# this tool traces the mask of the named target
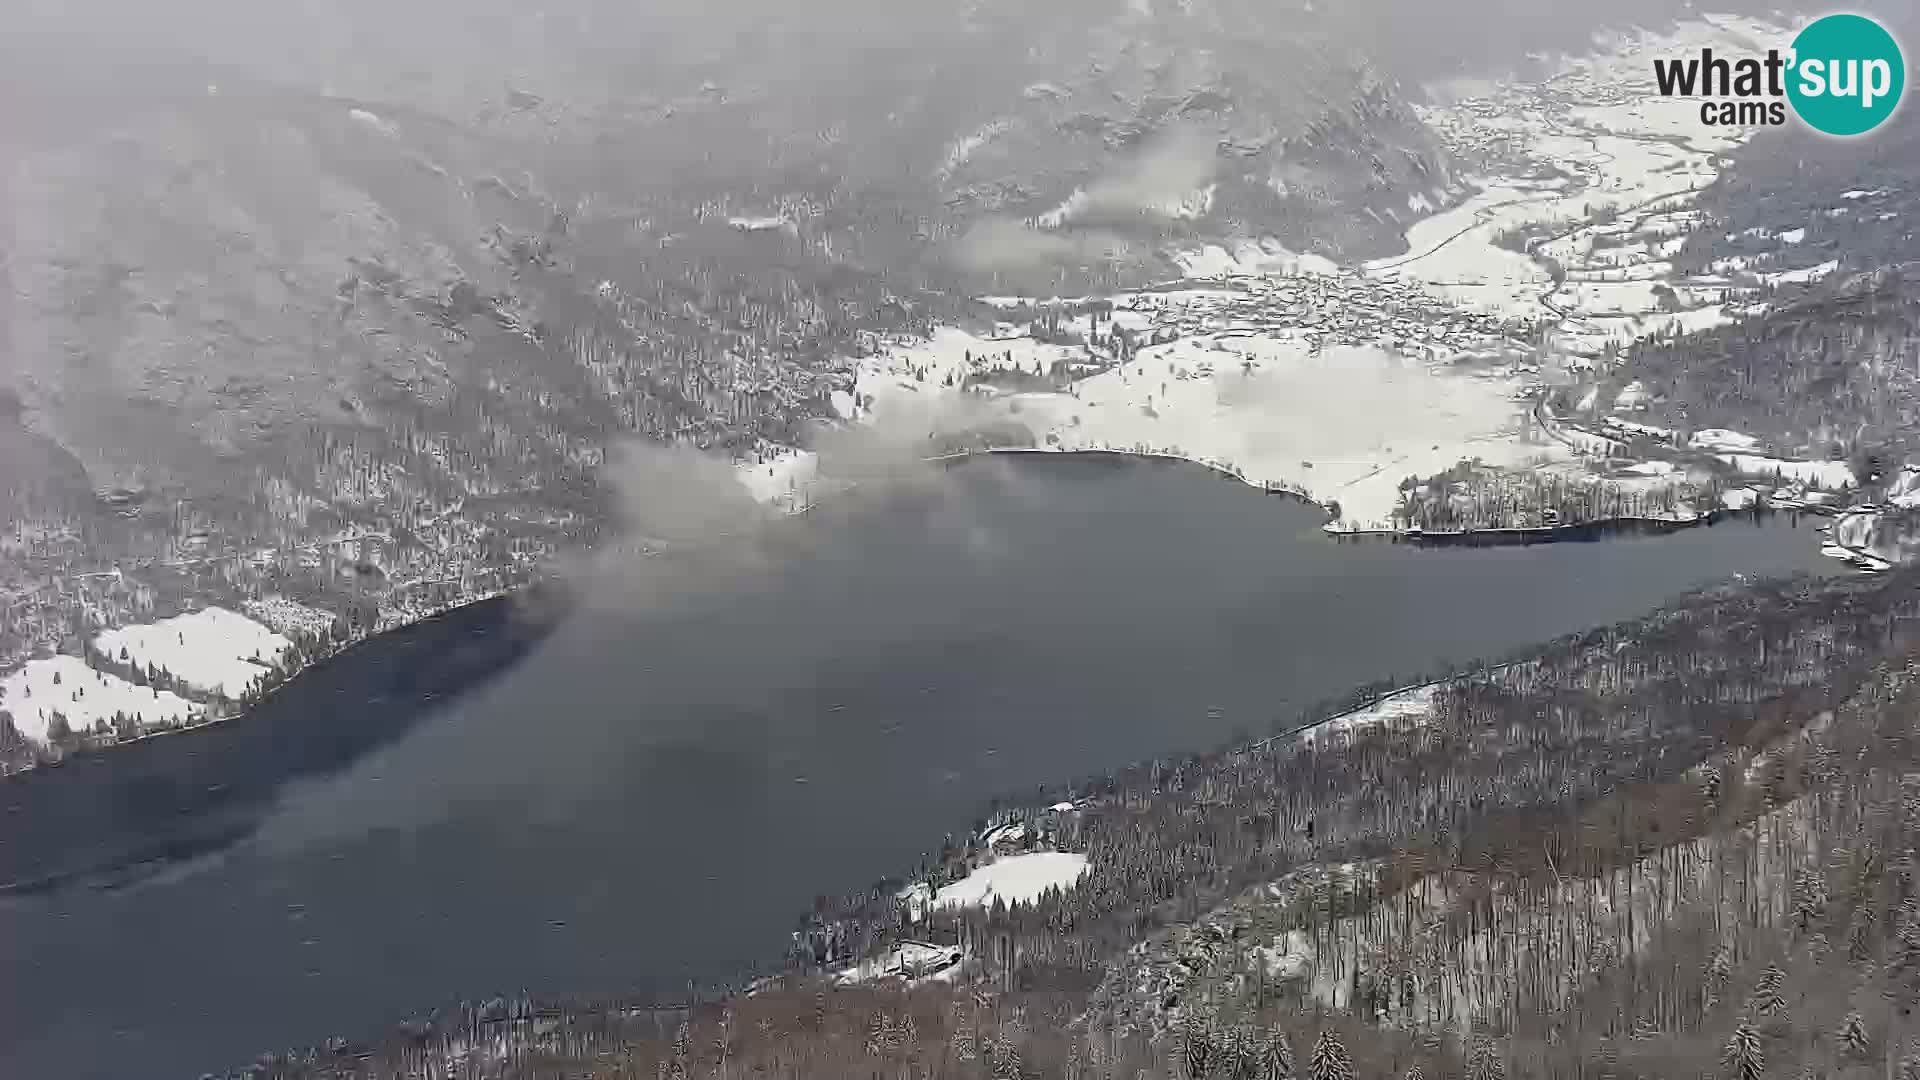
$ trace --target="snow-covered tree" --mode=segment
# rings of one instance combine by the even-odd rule
[[[1308,1065],[1308,1080],[1353,1080],[1353,1065],[1350,1055],[1337,1034],[1332,1029],[1323,1029],[1317,1038],[1312,1051]]]
[[[1775,963],[1765,969],[1757,983],[1752,1002],[1754,1011],[1761,1016],[1771,1016],[1785,1012],[1786,1004],[1781,992],[1785,982],[1785,972]]]
[[[1263,1080],[1291,1080],[1295,1070],[1295,1055],[1289,1039],[1284,1031],[1274,1029],[1269,1034],[1262,1049],[1260,1074]]]
[[[1765,1064],[1759,1031],[1749,1021],[1742,1021],[1732,1033],[1723,1051],[1723,1060],[1734,1080],[1760,1080],[1764,1072]]]
[[[1468,1080],[1506,1080],[1506,1068],[1505,1063],[1493,1041],[1482,1038],[1476,1045],[1468,1064]]]

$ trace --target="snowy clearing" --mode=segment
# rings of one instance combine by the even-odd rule
[[[1730,465],[1742,474],[1796,481],[1824,490],[1837,491],[1855,486],[1856,480],[1847,464],[1839,461],[1814,462],[1775,458],[1754,454],[1739,454],[1717,453],[1716,458]]]
[[[199,715],[202,707],[169,692],[141,686],[88,667],[80,658],[64,655],[29,661],[23,668],[0,680],[0,710],[11,715],[14,727],[21,736],[44,745],[48,740],[48,729],[56,712],[64,716],[71,730],[83,731],[109,727],[116,712],[136,718],[144,724],[181,723]]]
[[[1061,852],[1037,852],[1004,857],[975,870],[965,878],[939,890],[935,900],[936,906],[989,906],[996,898],[1009,905],[1034,903],[1051,888],[1071,889],[1088,870],[1088,860],[1084,854]]]
[[[235,700],[244,695],[293,644],[261,623],[224,608],[211,607],[151,624],[138,624],[103,632],[94,638],[94,647],[109,660],[121,660],[145,668],[149,666],[166,670],[188,686]]]

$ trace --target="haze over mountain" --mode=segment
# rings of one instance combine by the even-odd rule
[[[260,583],[332,610],[416,610],[501,586],[602,519],[592,477],[609,439],[630,433],[742,457],[804,442],[809,423],[832,418],[864,336],[958,318],[979,288],[1111,285],[1169,275],[1166,254],[1208,237],[1257,236],[1340,259],[1394,251],[1414,210],[1458,193],[1450,164],[1357,24],[1302,3],[838,4],[249,4],[196,0],[185,4],[37,3],[8,19],[0,86],[13,107],[0,122],[6,291],[0,385],[7,398],[5,489],[36,537],[26,563],[84,571],[140,561],[153,571],[127,595],[29,599],[6,635],[10,658],[141,610]],[[13,595],[35,571],[6,559]]]

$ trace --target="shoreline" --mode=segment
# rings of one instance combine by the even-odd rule
[[[1839,512],[1823,508],[1758,505],[1742,509],[1718,507],[1690,518],[1608,517],[1564,524],[1441,531],[1418,528],[1339,528],[1329,503],[1298,487],[1278,482],[1251,480],[1242,469],[1221,462],[1163,451],[1140,451],[1106,448],[990,447],[976,450],[965,450],[919,459],[927,463],[956,462],[975,457],[1026,454],[1107,457],[1178,463],[1197,467],[1224,478],[1233,479],[1264,494],[1287,497],[1316,508],[1329,516],[1318,531],[1335,542],[1372,541],[1409,544],[1420,547],[1481,547],[1528,546],[1546,543],[1586,543],[1602,541],[1616,535],[1664,535],[1710,525],[1742,515],[1757,516],[1778,513],[1794,515],[1833,516]],[[810,502],[792,514],[811,510],[819,502]]]
[[[1760,507],[1742,510],[1718,508],[1691,519],[1613,518],[1562,525],[1440,532],[1413,529],[1339,529],[1327,502],[1291,484],[1250,479],[1243,470],[1228,463],[1166,451],[1092,447],[1067,449],[1038,446],[1008,446],[961,450],[917,459],[923,464],[950,464],[998,455],[1050,455],[1135,460],[1194,467],[1241,484],[1263,494],[1290,498],[1319,510],[1329,518],[1317,531],[1336,544],[1364,541],[1408,544],[1418,547],[1498,547],[1561,543],[1593,543],[1624,535],[1664,535],[1713,524],[1736,515],[1819,513],[1811,509]],[[126,739],[80,749],[56,759],[0,776],[0,785],[18,777],[62,767],[71,759],[100,756],[157,739],[206,730],[249,719],[255,709],[288,689],[313,668],[395,633],[437,620],[488,601],[531,595],[558,583],[552,575],[542,574],[529,584],[485,591],[450,603],[430,613],[384,626],[371,634],[343,643],[341,647],[295,670],[245,710],[190,725],[158,729]],[[843,488],[793,509],[775,510],[781,518],[801,517],[849,487]]]
[[[256,710],[285,691],[303,676],[389,636],[432,624],[479,605],[498,600],[514,600],[554,586],[551,581],[543,578],[527,585],[485,591],[463,598],[415,618],[399,621],[364,636],[343,642],[339,647],[287,672],[285,678],[267,690],[246,708],[228,714],[207,717],[196,723],[158,728],[110,742],[81,747],[57,758],[0,775],[0,787],[20,777],[58,770],[89,759],[106,757],[120,751],[166,738],[210,731],[251,717]]]

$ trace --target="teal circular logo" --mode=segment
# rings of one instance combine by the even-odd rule
[[[1803,121],[1816,130],[1833,136],[1856,136],[1875,129],[1892,115],[1903,96],[1905,79],[1904,60],[1898,44],[1890,33],[1873,19],[1853,14],[1833,14],[1818,19],[1802,30],[1793,42],[1787,91],[1793,108]]]

